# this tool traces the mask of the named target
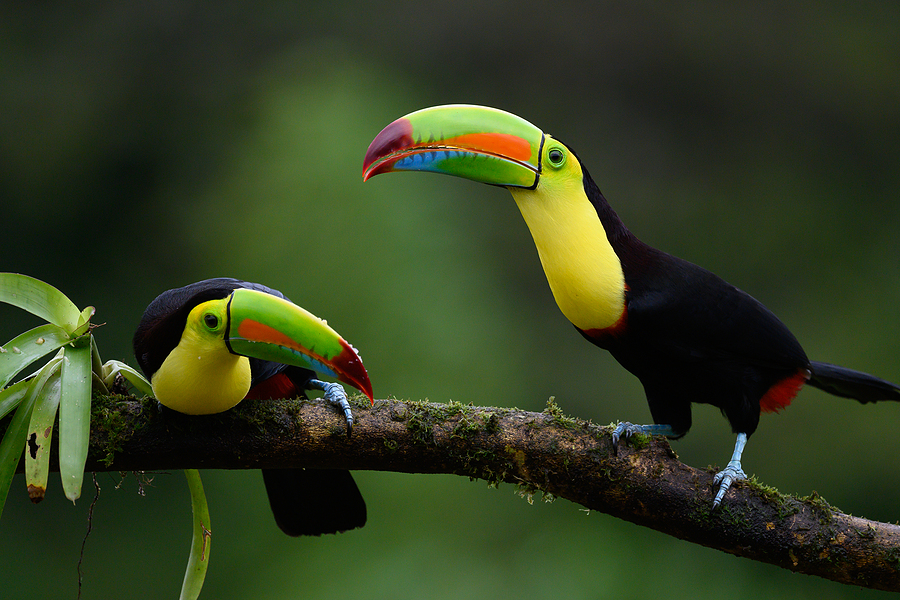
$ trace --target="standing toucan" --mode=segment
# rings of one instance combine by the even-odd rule
[[[324,398],[344,411],[349,435],[353,420],[345,392],[341,385],[317,380],[316,372],[327,374],[362,391],[372,401],[372,390],[368,375],[356,351],[326,323],[285,298],[282,293],[262,285],[229,278],[208,279],[162,293],[148,305],[132,342],[137,361],[151,383],[155,398],[166,407],[188,415],[205,415],[226,411],[244,399],[295,398],[309,389],[323,390]],[[367,507],[349,471],[332,469],[263,469],[264,480],[276,524],[290,536],[333,534],[365,525]]]
[[[680,438],[691,428],[691,402],[710,404],[722,410],[738,437],[728,467],[714,477],[719,486],[713,505],[718,505],[733,481],[746,478],[739,459],[748,437],[756,430],[761,411],[778,411],[788,405],[804,383],[863,403],[885,400],[900,401],[900,387],[862,372],[809,360],[791,332],[763,304],[704,269],[651,247],[637,239],[617,216],[572,150],[519,116],[495,109],[464,104],[426,108],[398,119],[383,129],[369,146],[364,160],[363,179],[391,171],[430,171],[509,188],[531,232],[557,306],[587,340],[608,351],[642,382],[655,425],[619,424],[613,434],[613,444],[638,432]]]

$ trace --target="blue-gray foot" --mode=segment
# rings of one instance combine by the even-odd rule
[[[713,503],[713,508],[717,507],[721,502],[733,482],[746,479],[746,475],[742,469],[741,464],[741,455],[747,441],[747,435],[744,433],[738,433],[733,454],[731,459],[725,469],[721,471],[714,476],[714,483],[720,486]]]
[[[340,384],[326,382],[315,379],[310,379],[307,384],[310,389],[317,389],[323,391],[323,399],[337,407],[343,412],[347,425],[347,433],[349,437],[352,432],[352,428],[354,420],[345,390]]]

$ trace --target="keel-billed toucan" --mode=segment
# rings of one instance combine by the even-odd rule
[[[138,364],[150,380],[155,397],[163,406],[188,415],[205,415],[226,411],[245,399],[294,398],[311,389],[323,390],[325,399],[343,410],[349,432],[354,420],[342,385],[317,380],[316,372],[325,373],[355,387],[372,399],[372,389],[365,369],[356,351],[323,321],[286,299],[281,293],[265,286],[228,278],[208,279],[162,293],[148,305],[132,342]],[[366,505],[349,471],[330,469],[263,469],[264,482],[277,525],[290,536],[343,532],[366,524]]]
[[[363,179],[391,171],[432,171],[508,188],[529,227],[557,306],[587,340],[608,351],[642,382],[655,425],[620,424],[613,432],[613,444],[638,432],[680,438],[691,426],[691,403],[711,404],[721,409],[737,435],[734,453],[726,468],[714,477],[719,487],[713,503],[718,506],[733,481],[745,478],[739,459],[748,437],[756,430],[761,412],[777,411],[787,406],[804,383],[863,403],[884,400],[900,401],[898,386],[861,372],[809,360],[792,333],[758,301],[704,269],[640,242],[623,224],[571,149],[525,120],[504,111],[477,106],[451,105],[424,109],[398,119],[383,129],[369,146],[364,160]]]

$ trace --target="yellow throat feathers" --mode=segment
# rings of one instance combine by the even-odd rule
[[[185,414],[196,415],[217,413],[230,409],[241,401],[249,391],[251,379],[249,360],[245,357],[232,354],[228,350],[221,332],[210,332],[200,324],[202,315],[214,301],[199,304],[189,315],[179,344],[172,350],[151,380],[154,395],[164,406]]]
[[[568,320],[581,330],[605,329],[615,324],[624,312],[625,290],[624,276],[619,259],[609,242],[604,228],[593,206],[584,191],[581,169],[575,156],[570,154],[565,166],[560,170],[543,174],[536,189],[509,188],[532,234],[544,271],[557,304]]]

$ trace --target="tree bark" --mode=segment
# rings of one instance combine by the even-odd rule
[[[665,439],[639,437],[633,445],[612,448],[610,429],[566,416],[551,402],[542,413],[509,409],[377,399],[372,407],[360,396],[352,399],[356,423],[349,437],[342,416],[322,400],[245,401],[229,412],[208,416],[187,416],[157,408],[156,401],[125,396],[95,396],[87,471],[149,471],[194,468],[242,469],[308,467],[452,474],[519,485],[527,493],[549,494],[695,543],[799,572],[853,585],[900,592],[900,527],[842,514],[817,496],[796,499],[752,481],[736,483],[719,508],[712,509],[712,473],[681,464]]]

